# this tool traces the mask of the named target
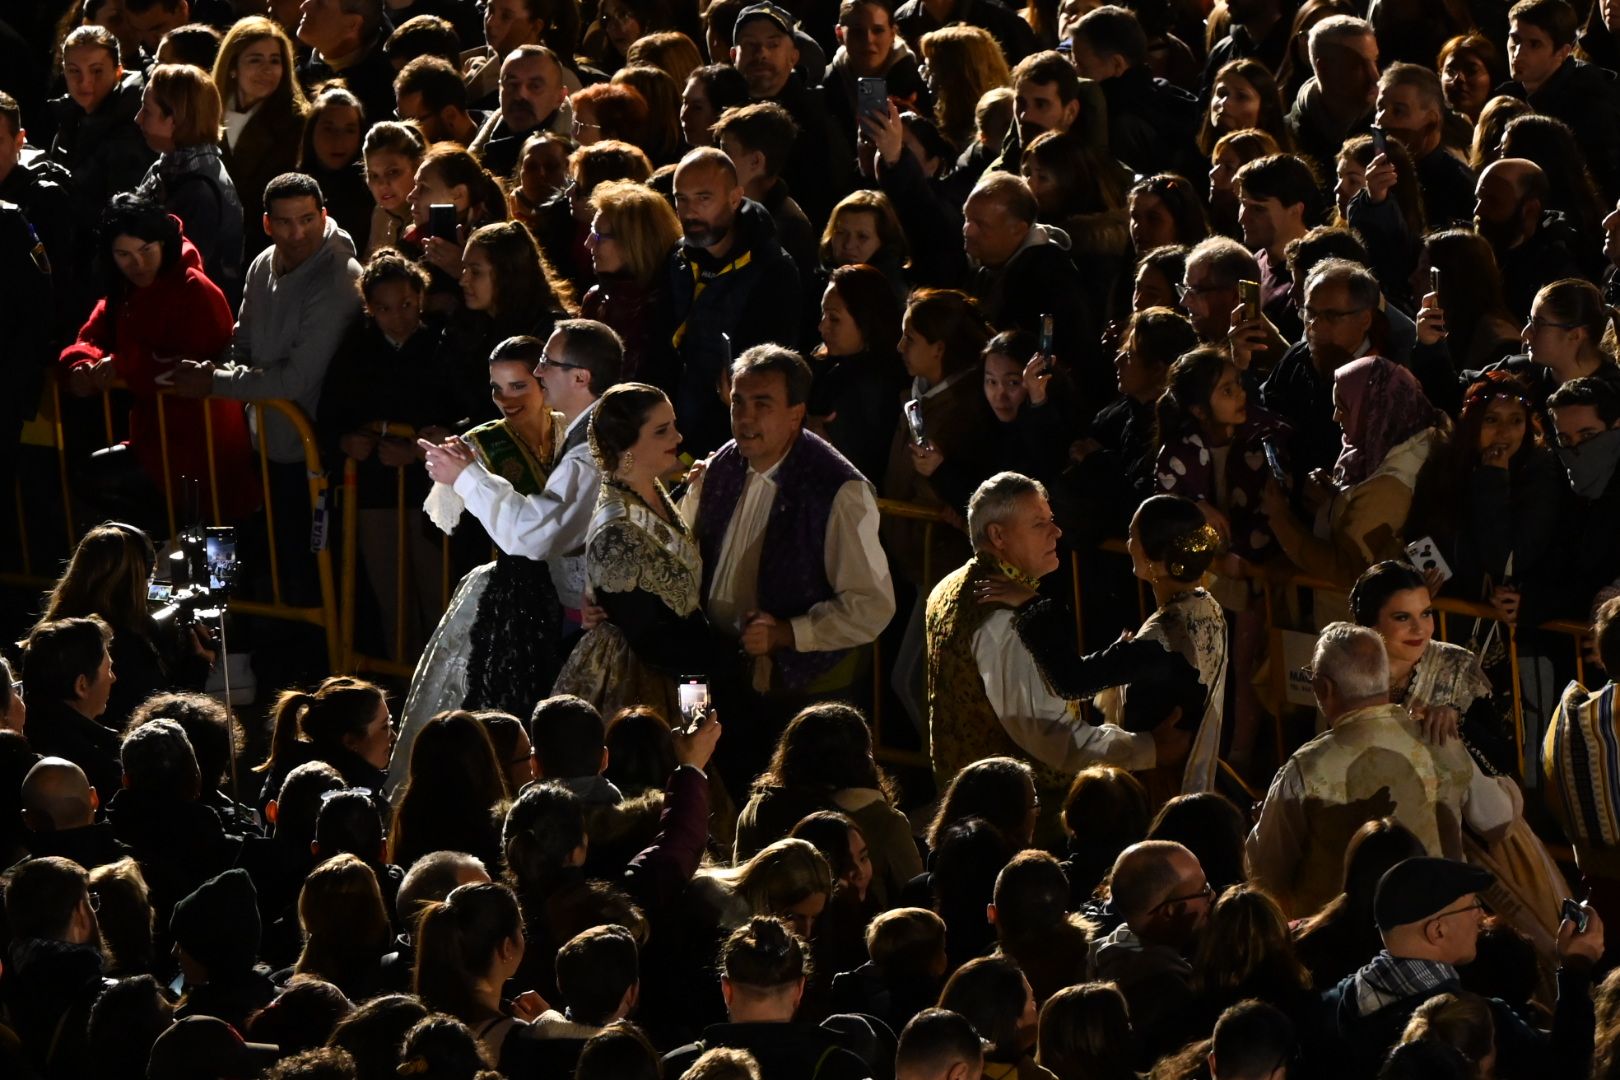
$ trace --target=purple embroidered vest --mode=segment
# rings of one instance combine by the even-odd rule
[[[825,571],[826,532],[834,498],[845,482],[864,479],[858,470],[823,438],[804,430],[784,458],[775,476],[777,490],[765,531],[756,591],[757,607],[781,620],[804,614],[809,608],[836,595]],[[717,452],[704,474],[696,524],[703,565],[703,595],[706,602],[725,536],[746,484],[749,468],[732,439]],[[799,690],[836,666],[849,650],[817,652],[782,650],[771,656],[784,686]]]

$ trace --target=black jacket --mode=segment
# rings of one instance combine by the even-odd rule
[[[1071,242],[1067,232],[1050,226],[1034,225],[1024,244],[1000,268],[978,267],[968,289],[980,302],[987,321],[998,330],[1021,329],[1038,336],[1043,315],[1054,315],[1054,350],[1059,359],[1073,370],[1090,370],[1098,338],[1095,309],[1087,297],[1087,282],[1071,256]],[[1090,396],[1094,388],[1090,380],[1081,386],[1082,396]],[[1112,382],[1111,371],[1105,379]]]
[[[133,854],[130,848],[116,838],[110,822],[101,821],[81,828],[43,832],[31,832],[27,834],[29,853],[36,858],[57,856],[70,859],[88,871],[100,866],[110,864]]]
[[[92,114],[87,114],[66,94],[50,102],[58,123],[57,134],[50,147],[49,157],[72,174],[81,227],[90,229],[113,194],[135,189],[158,154],[149,149],[134,119],[140,107],[145,83],[145,75],[131,70]]]
[[[1415,162],[1429,230],[1436,231],[1456,225],[1471,227],[1475,200],[1476,178],[1471,168],[1462,160],[1442,146]]]
[[[1579,253],[1584,246],[1572,223],[1561,211],[1544,211],[1535,233],[1508,252],[1496,252],[1502,275],[1504,298],[1511,312],[1518,318],[1527,318],[1536,292],[1545,284],[1567,277],[1583,277]]]
[[[1108,104],[1108,143],[1113,156],[1143,176],[1167,171],[1194,177],[1206,169],[1197,150],[1196,137],[1202,113],[1197,97],[1153,75],[1147,67],[1138,64],[1119,75],[1099,83]]]
[[[61,344],[52,333],[48,320],[33,318],[13,319],[6,335],[6,347],[0,350],[0,376],[8,390],[0,399],[0,481],[10,487],[12,478],[10,462],[17,449],[17,436],[23,421],[37,414],[45,371],[57,358]],[[0,199],[0,292],[15,312],[50,311],[55,291],[53,262],[39,258],[31,223],[20,207]]]
[[[1510,81],[1497,88],[1495,94],[1515,97],[1528,101],[1536,112],[1555,117],[1570,126],[1606,201],[1613,201],[1620,193],[1620,110],[1620,84],[1614,71],[1570,57],[1533,95],[1518,81]]]
[[[340,72],[335,70],[317,53],[312,53],[298,65],[297,76],[307,95],[313,99],[315,87],[332,80],[339,80],[359,99],[364,109],[365,121],[368,125],[393,116],[396,106],[393,84],[396,71],[382,49],[387,36],[386,29],[368,47],[363,58]]]
[[[81,246],[79,209],[74,199],[74,180],[65,167],[41,155],[28,162],[19,161],[0,185],[0,200],[17,204],[43,245],[53,284],[51,329],[58,348],[70,342],[93,302],[94,283],[88,266],[80,265],[77,256]],[[17,310],[44,311],[43,307],[21,307]]]
[[[166,927],[174,904],[183,899],[209,878],[235,865],[242,841],[225,833],[214,810],[200,803],[169,794],[122,789],[107,804],[107,816],[118,839],[132,848],[151,890],[151,901],[160,928]]]
[[[121,741],[116,733],[94,720],[87,718],[64,703],[33,699],[28,702],[27,737],[32,748],[42,756],[62,757],[79,766],[100,795],[104,807],[121,788],[123,772],[120,760]]]
[[[778,241],[772,216],[757,202],[745,199],[735,217],[733,244],[720,260],[699,249],[680,244],[672,254],[668,270],[675,327],[676,372],[673,398],[685,438],[685,449],[696,457],[719,447],[731,436],[728,414],[718,395],[719,378],[729,362],[747,348],[769,342],[797,348],[802,311],[799,296],[800,277],[794,263]]]
[[[1583,1077],[1589,1069],[1593,1047],[1594,1019],[1590,971],[1563,967],[1557,973],[1558,998],[1551,1034],[1529,1026],[1503,1000],[1491,999],[1499,1073],[1505,1076]],[[1358,1080],[1375,1075],[1388,1050],[1397,1042],[1416,1008],[1432,995],[1460,989],[1458,984],[1442,985],[1363,1016],[1358,1013],[1354,994],[1355,973],[1322,995],[1314,1029],[1302,1033],[1301,1044],[1316,1068],[1306,1074],[1329,1079]]]
[[[818,230],[828,219],[834,206],[855,187],[854,133],[843,130],[834,120],[820,87],[808,85],[800,73],[794,71],[780,93],[769,99],[785,108],[797,124],[799,130],[781,174],[813,226]]]
[[[1286,352],[1260,388],[1261,405],[1286,421],[1295,430],[1291,448],[1295,473],[1301,477],[1318,468],[1331,468],[1342,450],[1342,430],[1333,420],[1332,377],[1320,375],[1311,357],[1308,343],[1302,340]]]

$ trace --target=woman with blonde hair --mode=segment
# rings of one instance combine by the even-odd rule
[[[319,864],[306,878],[298,898],[298,917],[304,936],[303,948],[289,975],[311,975],[335,984],[351,1001],[365,1000],[382,990],[383,961],[393,937],[388,915],[374,871],[356,855],[344,853]]]
[[[159,203],[182,221],[185,233],[201,254],[208,278],[220,287],[234,311],[241,299],[243,273],[244,211],[221,154],[222,110],[220,95],[207,72],[193,66],[176,64],[155,66],[150,73],[135,120],[149,148],[159,155],[137,188],[137,193]]]
[[[687,35],[676,30],[665,30],[646,34],[631,44],[626,54],[626,69],[644,65],[659,68],[671,76],[677,88],[684,87],[690,74],[705,63],[696,44]]]
[[[254,228],[263,213],[262,193],[271,179],[296,167],[300,131],[309,106],[296,75],[294,49],[286,31],[268,17],[250,15],[236,22],[225,36],[212,69],[212,79],[220,94],[224,115],[222,157],[236,187],[243,207],[246,254],[249,259],[269,243],[262,229]]]
[[[669,255],[681,237],[680,221],[666,199],[645,184],[627,179],[599,183],[589,195],[593,216],[586,244],[597,282],[585,293],[581,314],[614,327],[624,344],[623,380],[632,381],[655,377],[667,356],[655,329],[663,324],[670,301],[664,273]]]
[[[975,132],[975,112],[981,97],[986,91],[1009,86],[1010,72],[1000,47],[988,31],[975,26],[951,25],[928,33],[921,39],[921,49],[936,97],[934,113],[942,133],[959,149],[972,143]]]
[[[108,522],[90,530],[79,541],[64,572],[46,598],[40,624],[67,618],[99,616],[114,630],[109,652],[117,678],[100,722],[118,732],[140,704],[153,694],[176,688],[201,690],[210,669],[212,637],[198,627],[183,631],[170,623],[161,625],[153,619],[147,601],[147,586],[157,558],[152,543],[144,532],[128,524]]]
[[[1490,1001],[1476,993],[1458,991],[1435,994],[1416,1008],[1398,1041],[1402,1044],[1429,1039],[1451,1046],[1474,1067],[1474,1080],[1492,1080],[1496,1077],[1497,1049],[1493,1008]],[[1594,1072],[1594,1076],[1603,1076],[1607,1073]]]

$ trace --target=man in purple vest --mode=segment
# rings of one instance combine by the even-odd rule
[[[812,372],[799,354],[777,345],[760,345],[744,351],[731,367],[729,399],[733,439],[714,453],[683,499],[682,511],[693,523],[703,559],[703,606],[715,626],[735,633],[750,662],[747,676],[728,687],[723,679],[715,688],[723,714],[734,717],[727,737],[733,748],[721,764],[728,782],[748,782],[765,765],[777,737],[794,711],[811,701],[845,696],[856,675],[855,649],[875,640],[895,612],[892,583],[878,537],[879,517],[872,484],[832,446],[803,427]]]

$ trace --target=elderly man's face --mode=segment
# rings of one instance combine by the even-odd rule
[[[987,193],[979,193],[970,197],[964,209],[963,237],[966,253],[981,265],[993,268],[1004,265],[1023,242],[1030,226],[1010,213],[1001,199]]]
[[[1013,512],[1004,520],[989,526],[988,536],[991,553],[1023,573],[1035,577],[1042,577],[1055,571],[1059,565],[1057,544],[1062,532],[1055,522],[1048,500],[1036,491],[1020,497]]]
[[[542,56],[521,55],[507,60],[502,66],[499,96],[501,112],[507,126],[517,133],[532,130],[559,108],[566,91],[558,66]]]
[[[1306,336],[1312,359],[1321,373],[1329,374],[1356,357],[1371,327],[1372,311],[1353,304],[1348,286],[1340,281],[1317,281],[1315,288],[1308,291],[1303,314]]]
[[[1314,68],[1321,89],[1328,100],[1339,102],[1361,102],[1370,108],[1376,100],[1379,72],[1377,40],[1372,34],[1343,38],[1325,45]]]
[[[1211,265],[1203,262],[1186,264],[1181,303],[1193,323],[1201,341],[1208,343],[1224,342],[1231,327],[1231,313],[1237,302],[1236,282],[1220,284]]]

